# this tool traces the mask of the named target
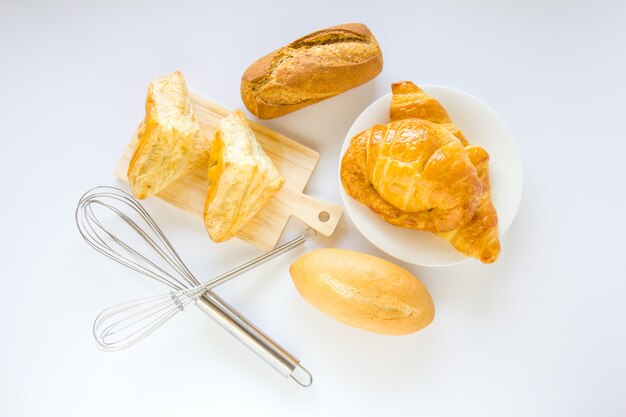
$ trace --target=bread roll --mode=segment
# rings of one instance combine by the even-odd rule
[[[382,52],[375,38],[367,26],[357,23],[352,23],[332,27],[309,34],[267,55],[253,63],[244,73],[241,83],[242,100],[250,112],[262,119],[269,119],[278,117],[339,94],[369,81],[381,72],[383,64]]]
[[[328,315],[348,325],[375,333],[394,335],[402,335],[416,332],[428,325],[434,319],[434,308],[430,294],[424,285],[410,273],[397,265],[376,257],[348,250],[327,248],[316,250],[304,255],[291,265],[290,272],[295,285],[302,297],[312,305]]]

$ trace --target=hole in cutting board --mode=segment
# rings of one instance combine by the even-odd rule
[[[323,211],[318,214],[318,218],[321,222],[325,223],[326,222],[330,219],[330,215],[328,212],[324,211]]]

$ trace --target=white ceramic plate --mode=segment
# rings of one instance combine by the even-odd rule
[[[515,218],[521,199],[523,184],[523,177],[521,157],[513,137],[502,119],[486,104],[467,93],[449,87],[433,85],[421,85],[422,89],[441,103],[447,110],[457,127],[461,129],[470,142],[481,146],[487,150],[490,155],[490,174],[493,201],[499,216],[499,236],[503,236]],[[460,263],[470,259],[458,252],[445,240],[429,232],[420,231],[393,226],[381,219],[368,208],[349,197],[340,185],[342,198],[346,211],[364,237],[381,250],[398,259],[412,264],[426,266],[446,266]],[[389,108],[391,101],[391,92],[377,100],[364,110],[354,122],[345,139],[342,149],[341,156],[345,153],[352,137],[376,124],[385,124],[389,122]],[[502,250],[507,250],[505,245]]]

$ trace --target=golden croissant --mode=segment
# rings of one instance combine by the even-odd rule
[[[472,164],[475,166],[481,181],[482,189],[477,209],[469,221],[450,231],[436,233],[440,236],[448,240],[457,250],[466,255],[477,259],[484,263],[494,263],[500,253],[500,243],[498,235],[498,220],[497,213],[491,199],[489,173],[489,155],[481,146],[469,145],[463,134],[454,124],[443,106],[413,83],[408,81],[404,81],[392,84],[392,102],[390,114],[392,120],[399,120],[416,117],[436,123],[449,131],[465,145]]]
[[[413,83],[409,81],[400,81],[392,84],[392,102],[390,110],[390,117],[391,121],[400,120],[410,118],[417,118],[429,121],[440,125],[444,127],[460,140],[463,145],[469,144],[462,132],[455,126],[446,109],[436,100],[428,95]]]
[[[257,141],[244,115],[239,109],[222,118],[215,133],[209,158],[208,177],[209,187],[204,210],[204,222],[211,239],[217,243],[230,239],[240,230],[283,185],[284,181],[275,166]]]
[[[399,226],[437,232],[448,232],[469,221],[477,209],[482,191],[481,181],[464,145],[445,127],[422,119],[412,118],[375,126],[355,136],[342,160],[340,174],[342,183],[347,194],[368,207],[389,223]]]
[[[135,196],[141,200],[157,193],[186,174],[199,163],[207,160],[211,142],[202,132],[198,121],[192,109],[186,84],[182,73],[177,71],[150,82],[145,108],[146,112],[145,118],[137,132],[137,141],[127,174],[129,182]]]

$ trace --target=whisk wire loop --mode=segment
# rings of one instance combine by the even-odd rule
[[[94,188],[86,193],[79,202],[76,212],[76,222],[81,234],[88,244],[101,253],[119,263],[171,287],[177,290],[199,285],[200,283],[189,270],[170,243],[151,217],[139,203],[131,196],[125,192],[116,188],[104,186]],[[119,218],[159,255],[159,261],[164,261],[173,271],[168,271],[157,263],[135,249],[129,244],[105,226],[94,210],[94,206],[109,210]],[[142,227],[114,204],[130,209],[146,227]]]

